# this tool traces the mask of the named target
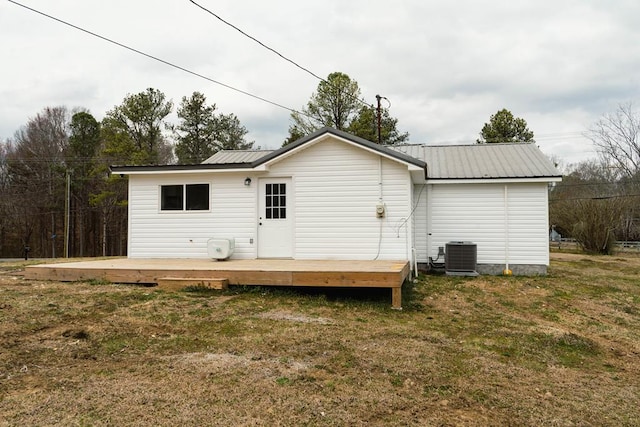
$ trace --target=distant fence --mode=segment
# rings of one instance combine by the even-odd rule
[[[620,249],[640,250],[640,241],[617,241],[616,244]]]
[[[550,241],[550,247],[560,249],[564,248],[566,249],[579,247],[579,246],[575,239],[569,238],[560,238],[562,239]],[[640,241],[617,241],[615,244],[618,249],[622,251],[640,251]]]
[[[569,238],[561,238],[559,239],[549,240],[550,247],[556,249],[575,249],[579,247],[575,239]]]

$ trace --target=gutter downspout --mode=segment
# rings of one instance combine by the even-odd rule
[[[383,202],[383,184],[382,165],[382,156],[378,156],[379,160],[379,203],[382,204]]]
[[[383,199],[383,189],[382,156],[378,156],[379,160],[379,180],[378,184],[379,188],[379,198],[378,203],[375,208],[376,208],[376,215],[379,220],[379,229],[378,244],[377,253],[374,259],[375,261],[379,258],[381,251],[382,240],[383,226],[383,219],[386,214]]]
[[[414,274],[414,278],[417,278],[418,276],[418,266],[417,255],[417,251],[415,247],[412,247],[411,252],[412,250],[413,263],[412,267],[413,267]]]
[[[509,206],[508,201],[508,186],[506,183],[504,186],[504,212],[505,242],[505,268],[503,271],[503,275],[512,275],[512,271],[510,269],[509,260],[510,256],[509,251],[509,243],[510,239],[509,232],[509,215],[508,210]]]

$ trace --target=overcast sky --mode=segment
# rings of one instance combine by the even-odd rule
[[[583,133],[604,113],[614,110],[619,103],[640,100],[640,2],[636,0],[435,1],[327,0],[321,1],[279,0],[197,0],[202,5],[322,78],[334,71],[344,72],[359,83],[364,98],[374,104],[376,93],[388,98],[400,130],[410,132],[410,142],[434,144],[473,143],[490,115],[505,107],[527,121],[542,151],[569,164],[597,156]],[[4,0],[0,2],[0,140],[5,140],[46,106],[86,107],[99,120],[126,96],[152,87],[162,91],[177,105],[182,97],[200,91],[224,113],[235,113],[249,131],[248,139],[265,148],[278,148],[287,135],[290,112],[120,48]],[[84,0],[18,0],[20,3],[231,86],[296,110],[304,106],[320,82],[185,0]]]

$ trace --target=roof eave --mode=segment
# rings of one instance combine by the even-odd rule
[[[427,178],[425,182],[435,184],[461,184],[470,183],[474,184],[483,183],[490,183],[494,184],[499,183],[543,183],[558,182],[562,181],[562,176],[537,176],[535,177],[497,177],[493,178],[489,177],[475,178]]]
[[[183,165],[144,165],[140,166],[126,165],[118,165],[110,166],[111,173],[123,175],[137,175],[162,173],[171,174],[179,174],[199,172],[218,171],[233,171],[237,172],[242,171],[252,171],[251,163],[228,163],[226,164],[205,164]]]

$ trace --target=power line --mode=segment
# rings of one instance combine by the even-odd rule
[[[546,139],[569,138],[586,138],[583,132],[577,131],[570,131],[568,132],[559,132],[544,134],[538,134],[533,137],[536,139]]]
[[[192,0],[188,0],[188,1],[202,10],[213,16],[225,24],[231,27],[245,36],[259,44],[261,46],[274,53],[286,61],[316,78],[324,81],[324,79],[306,68],[300,65],[254,37],[250,35],[238,27],[226,20],[221,17],[217,14],[208,9],[203,6]]]
[[[580,186],[604,186],[609,185],[620,186],[640,184],[640,181],[630,181],[612,182],[608,181],[604,182],[605,181],[599,182],[582,182],[572,183],[563,181],[561,184],[558,184],[557,188],[573,187]]]
[[[7,1],[28,10],[90,35],[128,50],[151,59],[182,71],[234,91],[289,111],[293,113],[305,114],[296,110],[254,94],[234,87],[178,65],[162,59],[129,46],[104,36],[98,34],[58,18],[12,0]]]
[[[224,19],[217,14],[194,1],[195,0],[187,0],[192,4],[239,32],[246,37],[252,40],[260,45],[296,67],[304,71],[319,80],[332,86],[337,89],[332,83],[323,78],[289,58],[285,56],[273,48],[267,45],[258,39],[252,36],[235,25]],[[365,101],[349,93],[345,92],[346,95],[368,107],[371,105]]]
[[[587,200],[607,200],[612,199],[627,198],[640,197],[640,194],[630,194],[628,195],[617,195],[603,196],[581,197],[567,198],[563,198],[549,199],[549,203],[561,201]]]
[[[485,144],[516,143],[533,143],[537,144],[541,142],[549,142],[555,140],[559,140],[563,141],[569,139],[575,139],[579,138],[583,139],[587,137],[574,130],[573,132],[560,132],[545,134],[535,134],[532,142],[524,142],[504,140],[487,143],[482,143]],[[419,143],[411,143],[407,145],[472,145],[477,144],[477,139],[460,139],[456,140],[441,140],[431,141],[427,144]]]

